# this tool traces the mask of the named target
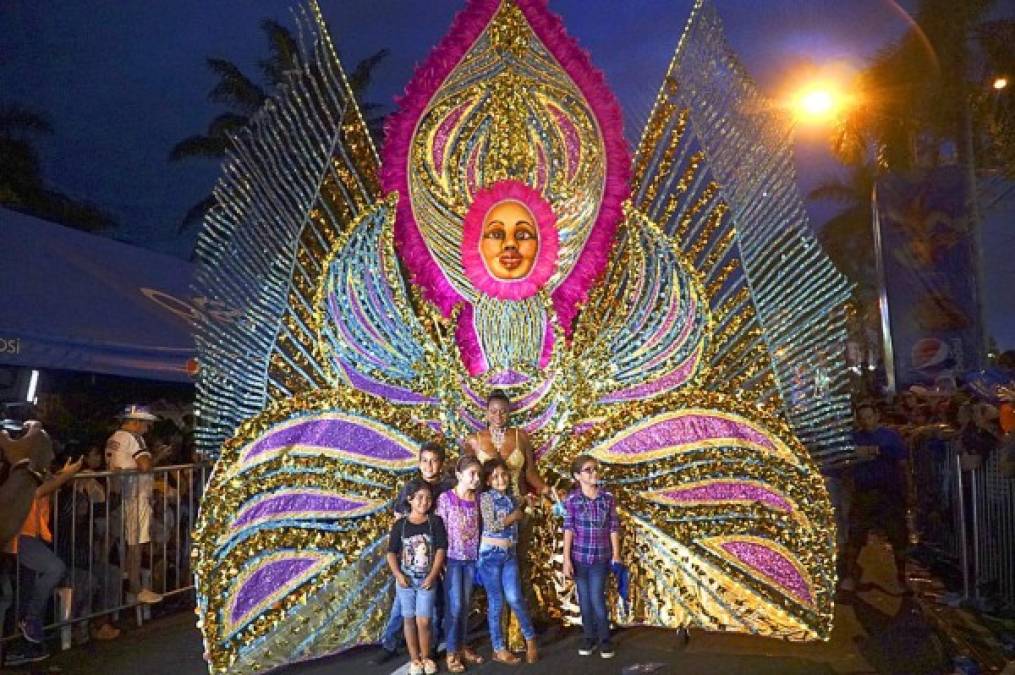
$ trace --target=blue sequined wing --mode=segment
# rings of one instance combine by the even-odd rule
[[[214,192],[216,205],[208,212],[196,249],[195,291],[209,309],[196,319],[195,336],[199,366],[197,396],[200,415],[195,439],[203,455],[214,458],[242,421],[261,412],[267,405],[307,390],[335,385],[335,377],[318,352],[319,331],[315,329],[315,297],[326,274],[320,261],[384,202],[378,178],[379,159],[317,5],[313,1],[295,11],[300,39],[294,62],[278,92],[233,139]]]
[[[393,195],[362,216],[347,237],[338,240],[322,263],[323,273],[315,299],[314,330],[318,337],[317,358],[329,372],[331,383],[339,382],[396,403],[411,405],[432,405],[437,403],[435,382],[432,377],[432,352],[440,345],[428,335],[412,308],[409,288],[400,271],[394,248],[392,231],[397,197]]]
[[[580,315],[575,332],[576,360],[588,369],[586,378],[591,388],[588,415],[595,417],[608,414],[611,408],[632,402],[649,400],[694,384],[704,365],[710,316],[709,308],[697,276],[691,272],[682,254],[667,235],[637,212],[629,210],[619,235],[607,274]]]
[[[822,464],[838,462],[852,452],[850,437],[849,380],[845,362],[847,282],[822,251],[809,224],[796,181],[789,120],[755,85],[728,45],[714,2],[698,0],[677,46],[632,163],[632,207],[656,224],[671,238],[701,280],[712,319],[706,369],[700,376],[701,389],[735,394],[749,402],[780,409],[810,453]]]
[[[225,447],[204,496],[195,538],[198,607],[211,673],[254,673],[377,641],[390,609],[392,577],[384,560],[396,489],[416,470],[419,443],[433,439],[427,426],[413,421],[408,411],[345,387],[298,395],[270,406],[265,412],[245,422]]]

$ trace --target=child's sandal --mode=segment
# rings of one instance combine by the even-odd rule
[[[448,655],[446,660],[447,670],[452,673],[461,673],[465,672],[465,667],[462,663],[457,654],[452,655]]]
[[[509,665],[517,665],[521,662],[520,658],[507,649],[503,649],[494,652],[492,659],[493,661]]]
[[[473,665],[481,664],[486,660],[470,647],[464,647],[461,651],[461,657],[464,662]]]
[[[421,661],[417,661],[410,662],[409,675],[424,675],[424,667]]]
[[[427,658],[422,660],[423,671],[425,675],[435,675],[438,671],[438,667],[435,661],[431,659]]]

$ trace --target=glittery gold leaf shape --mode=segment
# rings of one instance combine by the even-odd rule
[[[392,503],[399,487],[415,470],[420,442],[435,439],[431,428],[412,419],[407,410],[352,389],[340,387],[304,394],[273,404],[265,412],[243,423],[235,437],[226,443],[204,497],[195,536],[194,551],[200,621],[212,673],[254,673],[373,641],[384,625],[391,602],[391,577],[385,562],[387,534],[393,518]]]
[[[615,495],[622,521],[624,558],[631,571],[630,603],[626,612],[614,611],[617,622],[673,627],[690,626],[802,640],[826,639],[830,631],[834,582],[834,529],[831,509],[819,470],[784,421],[728,396],[710,392],[686,390],[627,405],[624,410],[599,419],[594,427],[568,441],[561,454],[561,461],[585,451],[602,462],[604,487]]]

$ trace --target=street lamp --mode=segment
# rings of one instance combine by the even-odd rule
[[[842,78],[829,76],[810,80],[798,88],[789,96],[789,105],[798,126],[825,126],[841,117],[846,109],[854,104],[852,96],[847,93]]]

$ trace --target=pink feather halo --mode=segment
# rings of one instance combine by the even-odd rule
[[[461,250],[463,268],[467,277],[479,291],[493,297],[508,300],[519,300],[536,294],[546,283],[554,273],[559,249],[559,238],[556,226],[556,217],[549,203],[535,190],[518,181],[505,179],[477,192],[463,221],[463,232]],[[539,235],[539,249],[531,270],[524,278],[511,280],[500,279],[492,275],[486,265],[480,250],[485,219],[493,208],[506,201],[517,202],[526,208],[533,216]]]

